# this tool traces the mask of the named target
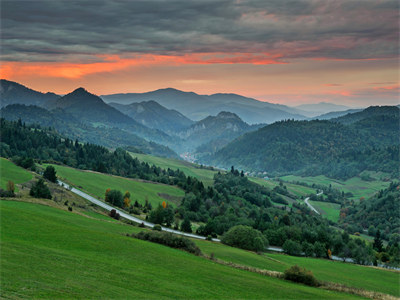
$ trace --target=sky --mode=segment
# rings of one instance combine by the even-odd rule
[[[115,93],[144,92],[169,87],[201,94],[235,93],[265,101],[290,105],[309,103],[328,102],[355,107],[364,107],[370,105],[399,104],[399,1],[383,0],[201,0],[195,1],[155,0],[133,1],[73,0],[19,1],[1,0],[1,78],[18,82],[35,90],[65,94],[81,86],[98,95]]]

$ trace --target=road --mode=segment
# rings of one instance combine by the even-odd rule
[[[142,223],[146,226],[152,228],[155,224],[145,221],[130,215],[99,200],[77,189],[70,186],[62,181],[58,180],[58,184],[63,187],[78,195],[91,202],[109,211],[114,209],[118,212],[120,216],[126,219],[140,224]],[[195,234],[187,233],[165,227],[161,227],[163,231],[170,232],[175,234],[193,238],[205,240],[207,238]],[[220,239],[213,238],[212,241],[220,242]]]
[[[306,205],[312,210],[319,215],[321,214],[308,202],[310,198],[311,197],[307,197],[305,200]],[[321,192],[316,195],[319,196],[323,194],[323,192]]]

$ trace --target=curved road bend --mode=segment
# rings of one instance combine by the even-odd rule
[[[109,211],[114,209],[118,212],[120,216],[126,219],[140,224],[142,223],[146,226],[152,228],[155,224],[148,222],[132,216],[122,211],[103,202],[77,189],[70,186],[62,181],[58,180],[58,184],[63,187],[91,202]],[[180,235],[193,238],[201,239],[205,240],[207,238],[195,234],[187,233],[165,227],[161,227],[163,231],[169,232]],[[212,241],[219,242],[221,241],[219,239],[213,238]]]
[[[305,200],[306,205],[312,210],[316,213],[320,215],[320,213],[308,202],[310,198],[311,197],[307,197]],[[316,195],[319,196],[323,194],[323,192],[321,192]]]

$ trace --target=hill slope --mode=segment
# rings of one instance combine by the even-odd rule
[[[170,110],[162,106],[154,101],[145,101],[138,103],[133,103],[126,105],[115,103],[109,103],[109,105],[117,109],[143,125],[151,128],[160,130],[168,133],[172,133],[183,129],[193,124],[194,122],[175,110]]]
[[[323,121],[292,121],[278,122],[242,136],[237,139],[219,151],[208,160],[209,163],[226,168],[232,165],[246,170],[259,171],[266,171],[272,174],[295,172],[310,175],[325,175],[340,178],[347,178],[357,175],[363,170],[384,171],[392,173],[396,173],[398,161],[398,117],[388,117],[382,118],[368,118],[348,126],[338,123]],[[376,130],[377,126],[381,130]]]
[[[112,148],[125,147],[123,146],[133,147],[138,151],[166,157],[178,158],[177,154],[167,147],[153,142],[150,142],[132,133],[114,127],[102,128],[95,127],[90,124],[79,121],[72,115],[61,109],[56,109],[51,111],[35,106],[28,106],[16,104],[5,107],[0,110],[1,116],[7,120],[16,121],[19,119],[28,124],[38,124],[43,127],[50,127],[54,128],[60,133],[73,140],[77,139],[84,142],[93,143]]]
[[[179,136],[184,139],[187,146],[190,151],[200,146],[196,151],[198,153],[213,153],[227,144],[235,138],[245,133],[256,129],[260,127],[260,125],[255,125],[251,126],[244,122],[235,114],[228,112],[222,112],[215,116],[210,116],[202,120],[197,122],[187,129],[179,132]]]
[[[10,104],[17,104],[34,105],[43,106],[46,102],[54,100],[61,97],[53,93],[42,93],[28,88],[22,85],[15,82],[9,81],[1,78],[0,83],[0,108],[6,106]]]
[[[95,219],[45,206],[29,203],[10,201],[0,201],[2,237],[1,274],[1,297],[20,298],[63,298],[67,297],[82,298],[117,298],[121,295],[130,298],[158,299],[163,298],[229,298],[233,295],[238,298],[277,299],[287,298],[298,299],[334,299],[345,298],[350,299],[358,297],[304,286],[221,265],[215,263],[179,250],[125,236],[139,228]]]

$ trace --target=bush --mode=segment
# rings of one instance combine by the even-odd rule
[[[197,247],[195,243],[187,238],[179,236],[173,234],[168,232],[152,231],[143,231],[136,234],[132,234],[133,237],[143,240],[145,240],[165,245],[172,248],[182,249],[183,250],[196,255],[201,255],[201,250]]]
[[[31,187],[30,191],[30,195],[36,198],[40,198],[51,199],[52,197],[51,193],[49,189],[45,184],[43,179],[41,178]]]
[[[291,255],[300,256],[302,252],[302,248],[300,244],[297,242],[289,239],[287,240],[286,240],[282,247],[285,253],[289,255]]]
[[[161,225],[157,224],[155,224],[152,229],[153,230],[158,231],[162,231],[162,229]]]
[[[120,218],[120,216],[118,212],[114,209],[113,208],[110,212],[109,216],[110,214],[110,218],[111,217],[117,220],[121,219]]]
[[[302,283],[306,285],[313,286],[319,286],[319,282],[318,281],[314,276],[312,272],[300,267],[297,265],[295,265],[284,271],[284,279],[299,283]]]
[[[222,238],[221,242],[228,245],[248,250],[257,251],[261,251],[265,249],[268,245],[268,240],[257,230],[249,226],[239,225],[233,227],[226,232]]]
[[[0,188],[0,197],[13,197],[15,196],[14,192],[10,191],[6,191],[6,190]]]

